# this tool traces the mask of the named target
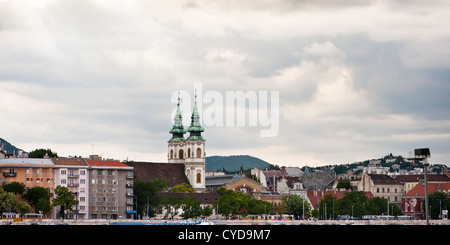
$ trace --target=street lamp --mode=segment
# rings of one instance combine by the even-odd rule
[[[424,166],[424,173],[425,191],[425,211],[426,221],[426,225],[429,225],[429,221],[428,196],[427,174],[427,168],[429,165],[428,160],[431,156],[429,148],[422,148],[418,149],[415,149],[414,152],[415,157],[413,158],[406,158],[409,160],[415,160],[422,161]]]

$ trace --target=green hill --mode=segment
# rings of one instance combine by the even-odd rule
[[[260,169],[271,168],[275,167],[271,164],[258,158],[247,155],[234,155],[232,156],[212,156],[206,157],[206,170],[210,171],[225,170],[233,172],[240,171],[242,166],[243,170],[251,169],[255,167]]]
[[[8,153],[12,154],[17,155],[18,153],[21,149],[18,148],[11,144],[7,141],[1,138],[0,139],[0,148],[3,147],[3,151],[4,150]]]

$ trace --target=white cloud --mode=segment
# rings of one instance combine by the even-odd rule
[[[334,44],[328,41],[324,43],[319,43],[315,42],[313,43],[309,46],[304,48],[303,52],[307,54],[320,56],[326,58],[328,57],[333,58],[333,57],[340,58],[345,58],[346,54],[335,46]]]

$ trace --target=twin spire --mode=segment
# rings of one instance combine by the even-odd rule
[[[200,139],[205,140],[200,134],[205,130],[201,125],[200,120],[200,116],[198,111],[197,102],[197,95],[195,89],[194,100],[194,106],[191,118],[191,123],[186,132],[182,123],[182,116],[180,108],[180,94],[178,91],[178,98],[177,109],[176,114],[174,120],[174,124],[172,128],[169,132],[172,136],[171,140],[176,141],[185,140],[183,134],[189,132],[190,134],[187,140],[196,140]]]

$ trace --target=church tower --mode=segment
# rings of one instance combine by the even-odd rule
[[[186,141],[186,153],[187,153],[185,161],[185,173],[193,188],[199,191],[203,191],[206,190],[205,182],[206,168],[205,155],[206,157],[205,148],[205,140],[201,134],[204,130],[200,123],[200,118],[197,105],[197,96],[195,91],[194,100],[194,105],[192,114],[191,119],[191,123],[187,130],[190,134]]]
[[[180,108],[180,98],[178,95],[177,111],[174,120],[174,124],[172,128],[169,132],[172,136],[168,143],[168,163],[184,163],[185,155],[185,141],[184,134],[186,131],[183,126],[182,121],[182,116]]]
[[[200,117],[197,105],[197,96],[195,92],[194,99],[194,105],[191,119],[191,123],[187,130],[184,129],[182,122],[182,115],[180,109],[180,98],[178,98],[177,109],[174,120],[174,124],[172,128],[169,132],[172,136],[168,143],[168,163],[183,163],[185,166],[185,174],[191,186],[198,191],[206,191],[205,178],[206,173],[205,150],[205,140],[201,134],[204,130],[200,123]],[[186,132],[190,132],[187,139],[183,138]]]

